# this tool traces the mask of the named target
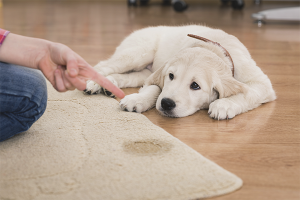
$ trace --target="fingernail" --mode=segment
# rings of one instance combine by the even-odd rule
[[[71,69],[70,73],[75,74],[77,74],[77,71],[75,69]]]

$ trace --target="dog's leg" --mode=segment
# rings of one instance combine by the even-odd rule
[[[120,101],[120,106],[122,110],[125,110],[131,112],[135,112],[140,113],[148,110],[154,107],[156,103],[156,101],[158,97],[161,92],[161,89],[156,85],[151,85],[149,86],[144,86],[144,87],[140,89],[139,93],[136,93],[125,96],[125,98]]]
[[[113,74],[121,74],[133,71],[141,71],[146,68],[149,64],[153,62],[154,56],[154,51],[150,49],[144,48],[131,48],[120,52],[116,52],[109,60],[103,61],[97,64],[95,67],[98,72],[103,75],[106,76]],[[100,93],[102,89],[98,84],[93,81],[89,81],[88,80],[87,85],[85,92],[88,94],[93,94]]]
[[[132,71],[140,71],[145,68],[151,63],[153,62],[154,56],[154,50],[150,48],[143,47],[143,48],[138,47],[134,47],[132,48],[128,48],[121,51],[116,51],[113,56],[109,59],[105,61],[99,62],[95,67],[99,73],[100,73],[105,76],[107,76],[111,74],[119,74],[126,73]]]
[[[149,69],[143,69],[143,70],[136,72],[127,73],[123,74],[112,74],[107,77],[111,77],[110,76],[118,83],[116,84],[119,88],[136,87],[142,87],[145,81],[152,73]]]
[[[112,74],[106,77],[107,78],[114,84],[118,87],[120,88],[135,87],[140,87],[144,84],[145,80],[146,79],[150,76],[152,72],[148,69],[144,69],[138,72],[134,72],[123,74]],[[102,88],[102,92],[106,95],[111,97],[115,97],[114,96],[111,92],[108,91],[104,88]]]
[[[209,105],[209,109],[208,113],[210,117],[216,119],[221,120],[226,119],[230,119],[234,117],[239,114],[243,113],[258,107],[263,103],[275,100],[276,98],[275,92],[272,88],[270,81],[266,81],[265,83],[259,82],[247,84],[249,87],[245,93],[239,93],[226,98],[223,98],[216,100]]]

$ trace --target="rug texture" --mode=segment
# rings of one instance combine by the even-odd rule
[[[78,91],[63,93],[58,93],[48,85],[49,91],[48,107],[44,115],[26,132],[18,135],[0,144],[0,199],[28,200],[32,199],[45,200],[79,200],[83,199],[94,200],[184,200],[211,197],[228,193],[238,189],[242,186],[242,180],[204,157],[162,129],[154,125],[144,116],[140,114],[121,111],[116,100],[102,95],[86,95]]]

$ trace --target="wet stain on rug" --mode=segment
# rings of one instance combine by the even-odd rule
[[[167,153],[172,147],[173,146],[169,143],[168,143],[154,139],[149,139],[147,140],[129,141],[124,143],[123,146],[124,151],[128,153],[133,154],[144,156],[151,155],[159,155],[165,153]]]

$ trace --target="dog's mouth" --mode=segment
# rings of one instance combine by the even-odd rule
[[[175,118],[179,117],[176,115],[176,113],[175,115],[173,111],[167,111],[161,108],[158,110],[159,114],[161,114],[163,116]]]

